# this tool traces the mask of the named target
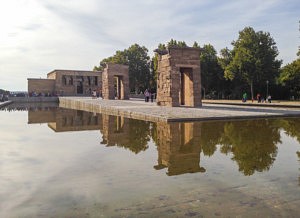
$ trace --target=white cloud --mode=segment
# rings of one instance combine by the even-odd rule
[[[246,26],[251,26],[257,31],[261,30],[269,32],[276,42],[280,52],[280,57],[286,63],[295,59],[299,40],[298,22],[300,11],[297,1],[289,0],[284,2],[277,0],[260,1],[256,0],[250,1],[216,1],[204,0],[200,1],[184,0],[173,1],[169,0],[161,1],[148,0],[144,1],[131,0],[127,1],[69,0],[62,1],[58,0],[11,0],[1,4],[0,11],[0,88],[12,90],[27,90],[27,77],[45,77],[48,72],[54,69],[78,69],[91,70],[101,59],[113,55],[116,50],[122,50],[135,43],[146,46],[151,51],[160,43],[165,43],[172,38],[185,41],[191,45],[194,41],[198,41],[201,45],[211,43],[218,52],[221,48],[230,47],[230,42],[238,38],[238,32]]]

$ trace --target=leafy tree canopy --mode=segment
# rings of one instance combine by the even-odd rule
[[[140,91],[145,89],[149,87],[150,81],[154,79],[152,79],[150,73],[150,58],[148,55],[148,49],[145,47],[137,44],[133,44],[133,45],[123,51],[117,51],[115,55],[101,60],[99,66],[95,66],[93,70],[103,70],[105,67],[105,63],[112,63],[128,65],[129,67],[129,75],[130,91]]]
[[[278,81],[280,84],[289,88],[291,94],[298,98],[300,97],[300,56],[298,59],[289,64],[288,64],[281,69],[279,77],[278,76]]]
[[[215,92],[221,92],[223,79],[224,81],[223,71],[218,61],[217,53],[214,47],[210,44],[206,44],[201,48],[200,61],[201,65],[201,69],[202,87],[206,89],[206,94],[209,94],[213,96],[215,95]]]
[[[195,41],[192,47],[195,48],[200,48],[200,45]]]
[[[275,42],[268,32],[255,32],[252,27],[247,27],[239,32],[239,36],[237,40],[232,42],[233,48],[232,55],[232,59],[230,63],[225,70],[225,75],[227,78],[232,80],[236,77],[240,77],[250,86],[251,92],[251,96],[253,99],[253,87],[263,87],[267,80],[274,83],[275,80],[278,75],[281,62],[282,61],[276,60],[278,54],[278,50]]]
[[[172,39],[167,43],[168,47],[176,46],[177,47],[188,47],[186,43],[184,42],[186,41],[177,41],[173,39]]]

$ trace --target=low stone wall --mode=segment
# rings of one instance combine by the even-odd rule
[[[99,100],[99,102],[95,101],[91,101],[91,99],[87,100],[86,99],[73,97],[72,98],[64,97],[60,97],[59,100],[59,107],[71,109],[80,110],[96,113],[103,113],[108,115],[119,116],[123,116],[127,118],[156,122],[160,121],[165,122],[168,120],[166,118],[159,115],[148,114],[147,112],[140,112],[132,111],[129,109],[123,106],[118,106],[114,104],[114,100]],[[116,101],[121,102],[120,100],[116,100]]]
[[[104,107],[99,104],[94,104],[93,102],[85,101],[79,98],[78,99],[74,98],[60,97],[59,100],[59,107],[61,107],[71,109],[80,110],[97,113],[105,113],[105,114],[117,116],[123,115],[125,114],[120,114],[119,110],[116,109],[112,107],[106,106],[108,107]]]
[[[0,108],[1,108],[12,103],[12,101],[8,100],[10,101],[0,102]]]
[[[59,100],[59,98],[57,97],[9,97],[9,100],[15,102],[58,102]]]

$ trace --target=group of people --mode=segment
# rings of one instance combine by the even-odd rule
[[[146,89],[144,92],[145,100],[145,102],[149,102],[149,98],[151,101],[152,102],[153,102],[155,97],[155,93],[150,91],[151,90]]]
[[[265,100],[264,97],[261,96],[259,92],[256,97],[258,103],[263,103],[265,102],[268,103],[266,102],[270,103],[272,102],[272,98],[271,95],[268,95]],[[247,100],[247,93],[245,93],[247,92],[243,93],[242,100],[242,102],[246,102]],[[253,103],[253,98],[252,101]]]
[[[266,102],[271,103],[272,100],[271,95],[268,95],[265,100],[264,97],[263,97],[258,93],[256,98],[258,103],[264,103],[264,102],[268,103]]]

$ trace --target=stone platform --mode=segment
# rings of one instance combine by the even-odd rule
[[[211,120],[242,119],[276,117],[300,117],[300,108],[270,107],[265,106],[263,107],[252,106],[242,105],[244,106],[236,105],[221,105],[204,103],[202,107],[196,108],[180,106],[182,107],[169,107],[156,105],[156,103],[146,102],[140,99],[120,100],[113,100],[93,99],[90,97],[59,97],[60,104],[58,106],[66,108],[81,110],[97,113],[102,113],[136,119],[157,122],[159,121],[166,122],[194,121]]]
[[[0,108],[1,108],[12,103],[13,102],[9,100],[9,101],[0,102]]]

